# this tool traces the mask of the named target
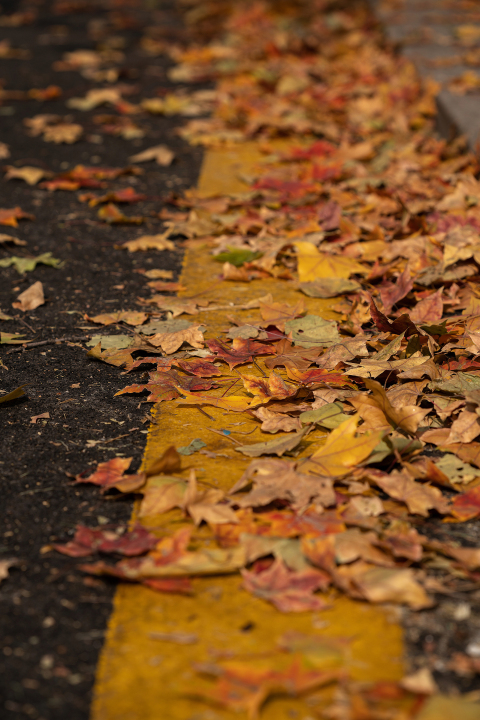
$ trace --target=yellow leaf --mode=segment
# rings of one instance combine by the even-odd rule
[[[356,414],[350,417],[331,432],[324,446],[314,453],[301,469],[321,475],[337,477],[345,475],[354,467],[367,458],[380,441],[383,435],[382,431],[365,434],[360,437],[354,437],[360,417]]]
[[[312,243],[304,241],[299,241],[294,244],[297,251],[298,273],[300,282],[311,282],[321,278],[343,278],[348,279],[353,273],[365,274],[368,270],[354,259],[332,254],[319,252],[316,246]]]

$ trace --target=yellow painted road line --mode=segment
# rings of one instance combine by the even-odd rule
[[[236,575],[195,579],[195,596],[164,595],[138,585],[121,584],[118,588],[98,669],[91,720],[214,720],[241,716],[186,697],[185,693],[195,681],[194,663],[214,660],[220,652],[253,653],[273,651],[280,636],[288,631],[352,638],[347,670],[353,679],[369,681],[400,679],[403,675],[403,645],[401,628],[392,613],[382,608],[340,597],[334,599],[330,608],[322,612],[285,614],[241,589],[241,577]],[[217,456],[196,455],[184,463],[196,467],[198,478],[227,491],[240,476],[249,461],[234,450],[233,443],[208,429],[228,428],[235,422],[246,422],[238,429],[249,432],[256,425],[245,416],[209,407],[207,412],[214,418],[212,422],[194,408],[177,406],[173,403],[160,403],[155,409],[145,451],[144,466],[149,466],[170,445],[183,446],[199,436]],[[186,250],[181,281],[188,288],[184,295],[202,293],[202,297],[236,305],[270,292],[276,300],[297,301],[300,294],[281,281],[271,279],[242,284],[215,281],[221,267],[212,260],[209,249],[197,247]],[[211,151],[206,154],[198,189],[204,195],[238,192],[246,188],[237,178],[259,160],[259,149],[250,143],[237,149]],[[262,713],[264,720],[287,720],[294,709],[302,718],[312,713],[303,699],[277,699],[268,703]],[[207,338],[228,325],[228,310],[201,313],[194,319],[207,325]],[[328,301],[306,298],[309,311],[327,318],[334,317]],[[169,513],[161,528],[172,531],[184,522],[179,511]],[[184,633],[186,644],[156,638],[154,633]],[[243,320],[258,319],[258,311],[234,311]],[[141,519],[147,526],[159,528],[159,516]],[[245,442],[257,442],[265,439],[257,428]],[[201,528],[195,537],[206,536]]]

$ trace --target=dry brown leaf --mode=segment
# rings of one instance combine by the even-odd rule
[[[33,310],[45,303],[43,288],[43,284],[39,281],[37,281],[26,290],[21,293],[17,298],[17,301],[13,302],[12,306],[23,311]]]
[[[157,164],[164,166],[169,166],[175,157],[175,153],[166,146],[164,145],[158,145],[145,150],[130,157],[129,160],[132,162],[145,162],[153,160],[156,160]]]
[[[441,514],[445,514],[449,512],[449,503],[438,488],[413,480],[405,470],[400,471],[394,471],[389,475],[383,475],[375,479],[376,484],[386,493],[391,497],[405,503],[411,513],[424,516],[428,516],[429,510],[434,509]]]
[[[258,459],[252,461],[239,480],[229,493],[234,494],[252,482],[254,490],[239,498],[233,498],[233,502],[240,507],[255,507],[264,506],[278,499],[289,501],[294,509],[300,511],[305,509],[312,502],[324,507],[335,505],[335,494],[331,478],[322,478],[302,474],[296,471],[293,463],[279,459]]]
[[[377,381],[365,379],[365,385],[372,393],[372,400],[387,418],[394,428],[400,428],[410,434],[415,434],[421,422],[430,411],[430,409],[423,409],[416,406],[405,405],[402,407],[393,407],[383,387]]]
[[[17,168],[13,166],[6,166],[7,172],[5,176],[5,180],[16,179],[24,180],[28,185],[36,185],[39,181],[45,177],[51,177],[52,173],[41,168],[30,166],[24,166]]]
[[[162,234],[155,235],[145,235],[133,240],[128,241],[117,247],[120,249],[126,249],[132,252],[145,251],[154,249],[155,250],[174,250],[175,246],[173,242],[169,240]]]
[[[353,415],[330,433],[324,446],[317,450],[301,468],[322,476],[340,477],[346,475],[351,469],[359,464],[368,457],[381,440],[383,433],[379,431],[359,437],[355,437],[359,420],[359,415]]]
[[[260,407],[253,411],[253,414],[262,421],[261,430],[264,432],[275,433],[280,431],[284,432],[299,431],[303,427],[298,417],[294,418],[271,411],[268,407]]]
[[[149,338],[149,343],[155,347],[160,347],[167,355],[176,352],[184,342],[195,348],[204,348],[204,338],[203,333],[199,328],[202,326],[198,325],[176,332],[166,333],[158,333]]]

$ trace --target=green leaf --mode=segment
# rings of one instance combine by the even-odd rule
[[[153,335],[159,333],[170,333],[177,332],[188,329],[192,326],[192,323],[183,319],[171,319],[173,320],[161,321],[152,321],[142,326],[135,326],[137,331],[144,335]]]
[[[279,438],[269,441],[236,447],[235,450],[250,457],[257,457],[264,455],[274,454],[280,457],[286,452],[293,450],[301,441],[309,428],[306,428],[300,432],[286,434]]]
[[[286,333],[292,333],[292,339],[294,344],[304,348],[319,347],[325,347],[334,344],[340,340],[340,336],[338,332],[337,325],[335,321],[326,320],[318,316],[312,315],[306,315],[305,317],[293,320],[290,320],[285,323],[285,329]]]
[[[0,404],[3,403],[13,400],[24,395],[25,395],[25,393],[23,389],[24,385],[22,385],[17,388],[9,393],[0,397]]]
[[[18,273],[23,274],[34,270],[39,263],[57,268],[61,267],[65,263],[53,257],[51,252],[47,252],[33,258],[28,258],[13,256],[0,260],[0,267],[5,267],[14,266]]]
[[[179,454],[188,456],[198,451],[204,447],[206,447],[206,443],[199,438],[196,438],[189,443],[189,445],[177,448],[177,451]]]
[[[214,260],[221,263],[228,262],[236,267],[241,267],[245,262],[250,262],[262,256],[261,252],[256,252],[245,249],[241,249],[229,248],[229,252],[223,252],[215,256],[214,255]]]
[[[343,407],[341,403],[336,402],[334,403],[329,403],[318,409],[304,412],[300,414],[300,421],[304,424],[310,424],[314,423],[320,425],[329,429],[333,429],[337,427],[349,417],[343,412]]]
[[[22,344],[26,342],[26,340],[20,338],[26,337],[22,334],[8,333],[0,332],[0,344]]]
[[[101,342],[101,350],[118,349],[123,349],[129,347],[133,341],[131,336],[127,335],[94,335],[87,344],[88,347],[96,347]]]
[[[433,380],[428,384],[428,388],[435,391],[440,391],[455,394],[463,395],[470,391],[480,389],[480,377],[472,374],[462,372],[458,372],[455,376],[448,380]]]

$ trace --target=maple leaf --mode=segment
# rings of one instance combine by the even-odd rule
[[[262,406],[253,411],[253,415],[262,421],[261,430],[264,432],[275,433],[280,431],[284,432],[299,431],[302,426],[299,418],[294,418],[271,411],[269,408]]]
[[[477,486],[461,494],[454,497],[450,510],[451,513],[454,517],[463,522],[478,517],[480,514],[480,486]]]
[[[373,567],[367,563],[359,562],[352,565],[343,567],[340,571],[345,579],[351,580],[356,588],[364,598],[373,603],[383,603],[390,602],[407,605],[415,610],[431,607],[433,603],[415,577],[414,572],[410,569],[400,569]]]
[[[307,385],[315,384],[316,385],[332,385],[341,387],[346,386],[356,388],[355,384],[353,383],[347,378],[339,373],[331,373],[324,369],[318,368],[301,371],[294,367],[287,366],[287,376],[292,380]]]
[[[252,407],[262,403],[267,402],[272,399],[282,400],[296,395],[296,388],[289,388],[285,383],[282,378],[273,371],[269,377],[264,378],[240,373],[245,389],[255,397],[250,403]]]
[[[17,220],[22,219],[26,219],[33,220],[36,218],[34,216],[21,210],[22,209],[19,207],[8,209],[0,209],[0,225],[5,225],[15,227],[19,226]]]
[[[463,443],[468,444],[480,434],[480,427],[479,418],[477,414],[466,409],[464,409],[452,424],[449,437],[445,443],[446,446],[455,443]]]
[[[392,322],[390,322],[386,316],[378,309],[372,297],[370,299],[370,308],[371,316],[377,328],[383,332],[389,332],[399,335],[403,333],[407,337],[413,334],[419,334],[419,330],[407,314],[403,314]]]
[[[384,475],[375,479],[376,484],[391,497],[405,503],[411,513],[424,516],[428,516],[428,511],[434,509],[441,514],[445,514],[449,512],[449,504],[439,489],[426,484],[414,481],[406,471],[394,471],[389,475]]]
[[[238,365],[253,361],[254,356],[261,355],[275,354],[275,348],[254,341],[250,339],[234,338],[233,342],[231,346],[227,345],[219,340],[207,340],[207,346],[217,357],[225,362],[229,365],[230,370]]]
[[[416,406],[406,405],[402,407],[393,407],[383,387],[377,381],[365,379],[364,384],[372,393],[372,403],[382,411],[394,428],[398,427],[410,434],[414,435],[416,432],[420,423],[430,411],[430,409],[423,409]]]
[[[325,444],[310,457],[302,467],[312,473],[323,476],[338,477],[344,476],[354,467],[366,459],[382,439],[383,435],[381,431],[366,434],[361,437],[354,437],[360,417],[354,414],[330,433]]]
[[[171,354],[175,352],[185,343],[195,348],[204,348],[204,338],[202,330],[200,330],[201,325],[196,325],[185,329],[172,332],[157,333],[149,338],[149,343],[155,347],[159,347],[167,354]],[[210,376],[221,373],[210,372]]]
[[[75,483],[90,483],[101,487],[103,492],[114,487],[124,492],[131,492],[141,487],[145,482],[145,476],[143,473],[131,475],[125,475],[132,461],[132,458],[121,458],[117,457],[99,464],[96,469],[90,476],[86,477],[84,473],[77,475],[75,479]]]
[[[113,365],[119,367],[126,366],[131,367],[134,363],[132,354],[137,348],[134,346],[124,349],[109,349],[102,351],[102,344],[100,340],[87,354],[87,357],[91,357]]]
[[[79,195],[79,200],[83,202],[88,202],[90,207],[94,207],[101,203],[113,202],[128,203],[138,202],[147,199],[146,195],[136,192],[131,186],[119,190],[110,192],[101,196],[97,196],[91,193]]]
[[[147,390],[151,393],[147,398],[147,402],[161,402],[176,399],[184,392],[198,392],[204,390],[208,390],[219,385],[215,381],[211,380],[192,377],[185,378],[181,376],[174,370],[163,370],[160,372],[153,372],[149,373],[149,382],[145,384],[137,384],[126,387],[116,393],[115,396],[130,393],[138,393]]]
[[[194,358],[186,360],[179,360],[177,359],[173,362],[185,372],[200,377],[208,377],[221,376],[222,374],[221,370],[213,364],[214,358]]]
[[[334,663],[334,668],[312,668],[310,662],[306,662],[300,654],[294,654],[284,669],[278,670],[268,664],[254,664],[251,659],[247,662],[235,661],[224,662],[220,665],[208,665],[204,671],[208,676],[213,673],[217,683],[211,688],[203,688],[191,691],[187,694],[194,697],[200,697],[233,711],[246,711],[250,720],[257,720],[262,706],[270,696],[287,695],[288,697],[301,695],[328,684],[342,676],[342,670],[338,668],[338,663]],[[199,673],[204,670],[200,666]]]
[[[282,499],[289,501],[294,509],[302,512],[312,501],[324,507],[335,505],[336,500],[332,482],[330,478],[321,478],[302,474],[296,471],[294,464],[284,460],[276,459],[264,459],[252,461],[230,493],[237,492],[252,481],[254,489],[246,495],[234,499],[235,504],[241,507],[257,507],[270,504],[274,500]]]
[[[133,224],[137,225],[144,223],[144,218],[139,216],[125,216],[114,203],[109,202],[98,211],[98,217],[106,222],[110,224]]]
[[[175,157],[175,153],[166,146],[164,145],[157,145],[134,155],[129,158],[130,162],[145,162],[153,160],[156,160],[157,164],[164,166],[169,166]]]
[[[327,608],[327,603],[322,599],[312,594],[319,589],[325,590],[329,583],[328,577],[320,571],[312,568],[296,572],[291,572],[282,560],[276,559],[268,569],[258,572],[242,570],[243,587],[254,595],[270,602],[281,612],[304,612],[308,610],[321,610]]]
[[[120,249],[126,249],[131,252],[146,251],[151,249],[160,250],[174,250],[175,246],[173,242],[169,240],[162,234],[155,235],[144,235],[134,240],[128,241],[117,247]]]
[[[307,315],[300,319],[285,322],[285,332],[291,333],[291,337],[295,345],[299,345],[305,348],[320,347],[326,347],[335,343],[340,339],[336,322],[327,320],[315,315]]]
[[[285,324],[288,320],[292,320],[304,314],[305,312],[305,305],[303,300],[298,301],[296,305],[292,306],[287,303],[274,302],[273,299],[269,302],[265,301],[260,302],[260,311],[262,318],[265,322],[264,326],[273,325],[283,332],[285,329]]]
[[[63,143],[68,144],[74,144],[83,134],[83,127],[77,123],[61,122],[56,124],[46,126],[43,133],[43,139],[47,142],[53,142],[57,144]]]
[[[27,184],[32,186],[37,184],[42,179],[45,177],[51,177],[52,173],[41,168],[30,166],[24,166],[17,168],[13,166],[6,166],[5,169],[7,172],[5,176],[5,180],[16,179],[24,180]]]
[[[173,318],[174,318],[184,313],[194,315],[198,314],[197,304],[194,300],[185,298],[162,296],[164,295],[155,295],[145,303],[157,305],[158,309],[171,311]]]
[[[97,315],[92,318],[85,314],[85,319],[98,324],[108,325],[120,322],[125,322],[126,324],[135,326],[143,324],[147,320],[147,315],[141,312],[127,311],[119,311],[110,313]]]
[[[127,556],[134,556],[141,555],[155,547],[159,539],[137,523],[130,531],[123,533],[124,528],[118,528],[114,531],[105,529],[94,529],[81,525],[77,526],[74,539],[65,544],[54,544],[53,547],[60,552],[71,557],[85,557],[95,552],[112,553],[117,553]]]
[[[442,298],[443,288],[441,288],[420,301],[410,312],[410,319],[415,323],[421,325],[428,323],[434,324],[440,322],[443,314],[443,302]]]
[[[258,457],[264,454],[274,454],[280,457],[281,455],[294,449],[299,445],[304,436],[309,431],[308,427],[296,433],[290,433],[278,438],[268,441],[242,446],[237,446],[234,450],[250,457]]]
[[[314,281],[323,278],[342,278],[347,279],[353,274],[366,274],[369,270],[352,258],[320,252],[314,244],[306,241],[299,241],[294,243],[297,252],[298,270],[299,279],[301,283]]]
[[[23,311],[33,310],[45,303],[43,288],[43,284],[39,281],[37,281],[18,296],[16,301],[12,303],[12,307],[17,308]]]
[[[276,345],[274,357],[268,358],[264,361],[267,368],[271,369],[279,365],[283,365],[286,367],[294,367],[300,370],[305,370],[314,362],[319,355],[321,351],[319,347],[313,347],[308,349],[295,346],[287,339],[283,339]]]
[[[410,270],[407,266],[403,272],[398,278],[396,283],[380,289],[380,295],[383,305],[385,313],[388,314],[391,312],[393,306],[400,300],[407,296],[409,292],[413,289],[413,281],[411,277]]]

